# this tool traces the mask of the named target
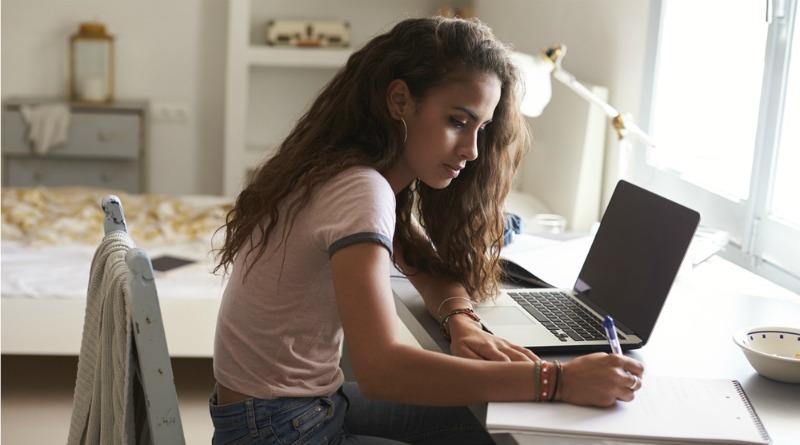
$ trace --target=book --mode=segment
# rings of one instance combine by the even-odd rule
[[[169,255],[163,255],[150,260],[154,271],[165,272],[185,265],[192,264],[196,262],[195,260],[185,258],[181,258]]]
[[[631,402],[618,402],[610,408],[587,407],[560,403],[506,402],[488,404],[486,426],[491,433],[519,432],[598,439],[614,439],[650,442],[762,444],[770,444],[770,438],[738,380],[657,376],[644,375],[642,387]]]

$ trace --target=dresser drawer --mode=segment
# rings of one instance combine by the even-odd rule
[[[84,157],[118,159],[139,158],[142,141],[140,115],[127,113],[100,113],[72,110],[67,143],[50,148],[46,156],[62,158],[69,157]],[[2,152],[7,155],[28,155],[33,153],[32,143],[28,139],[28,128],[23,119],[18,107],[4,108],[2,119]]]
[[[112,188],[134,193],[140,192],[140,183],[138,162],[114,161],[100,161],[60,159],[5,158],[5,164],[8,184],[14,187],[28,187],[45,186],[49,187],[72,186],[78,185],[91,187]]]

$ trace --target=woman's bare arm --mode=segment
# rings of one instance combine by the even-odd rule
[[[339,250],[332,256],[332,272],[338,307],[344,328],[352,367],[364,394],[370,397],[409,403],[432,405],[458,405],[496,401],[510,401],[533,400],[535,389],[533,361],[520,361],[514,362],[477,360],[432,352],[399,342],[396,314],[389,276],[391,261],[385,248],[374,243],[360,243]],[[592,354],[564,364],[562,395],[564,400],[582,404],[607,405],[617,400],[631,400],[634,393],[626,388],[631,383],[627,371],[641,376],[641,365],[630,358],[605,354]],[[421,283],[424,293],[437,288],[435,281]]]

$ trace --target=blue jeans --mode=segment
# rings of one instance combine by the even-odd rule
[[[481,424],[467,407],[428,407],[369,400],[363,397],[356,383],[347,381],[337,392],[328,397],[306,398],[281,398],[273,400],[251,399],[223,406],[216,405],[216,393],[212,394],[210,401],[210,411],[215,430],[212,444],[265,444],[286,445],[291,444],[384,445],[408,443],[437,445],[456,444],[462,445],[494,443]]]

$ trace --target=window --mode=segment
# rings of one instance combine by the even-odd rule
[[[658,145],[634,160],[630,172],[634,179],[701,212],[704,225],[728,232],[731,240],[730,258],[796,291],[800,291],[800,190],[800,88],[800,32],[794,33],[798,0],[662,0],[655,5],[656,23],[649,46],[653,59],[652,94],[646,107],[650,116],[642,116]]]
[[[784,125],[781,126],[780,150],[778,155],[774,197],[772,203],[772,211],[778,217],[800,226],[800,200],[797,195],[800,190],[800,177],[797,173],[797,169],[800,165],[800,42],[800,32],[795,32],[790,58],[789,79],[793,80],[788,83],[783,120]]]

